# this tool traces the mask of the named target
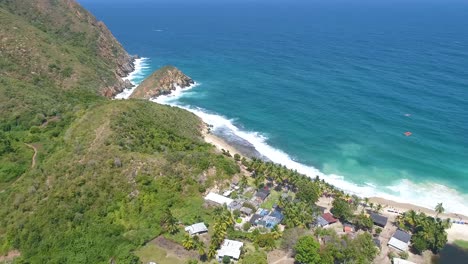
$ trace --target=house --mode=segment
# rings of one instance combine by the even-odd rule
[[[370,216],[374,224],[383,228],[386,226],[388,219],[388,218],[379,214],[375,213],[371,213]]]
[[[257,224],[260,225],[261,225],[267,228],[273,228],[277,225],[280,224],[284,217],[282,213],[276,210],[273,211],[267,215],[263,216],[262,218],[258,219]]]
[[[390,246],[398,250],[403,251],[407,251],[408,249],[409,243],[411,239],[411,235],[399,229],[398,229],[389,241],[388,244]]]
[[[317,220],[315,221],[317,226],[324,227],[328,226],[329,223],[321,216],[319,216],[315,219]]]
[[[320,216],[320,217],[324,219],[327,223],[327,225],[329,225],[337,222],[338,220],[336,218],[335,219],[331,213],[325,213]]]
[[[243,242],[236,241],[227,239],[226,238],[221,246],[221,247],[217,252],[217,257],[220,262],[225,256],[227,256],[231,258],[231,259],[238,260],[240,256],[241,252],[241,248],[243,247]]]
[[[237,200],[235,200],[228,205],[228,209],[231,211],[240,210],[242,208],[244,201],[239,199]]]
[[[199,222],[201,223],[197,223],[190,226],[185,227],[185,231],[189,233],[191,236],[196,234],[200,234],[208,232],[208,228],[206,226],[203,222]]]
[[[252,226],[256,226],[258,224],[258,220],[262,218],[264,216],[262,216],[258,214],[254,214],[249,221]]]
[[[261,208],[258,208],[256,212],[256,214],[263,216],[265,216],[269,214],[270,212],[269,210]]]
[[[267,197],[269,196],[270,192],[270,191],[265,189],[261,189],[256,192],[255,197],[259,202],[264,202]]]
[[[214,203],[220,205],[226,204],[228,207],[233,201],[233,199],[211,192],[205,197],[205,199],[206,201]]]
[[[230,196],[233,191],[231,190],[226,190],[223,194],[223,196],[228,197]]]
[[[355,229],[354,225],[348,223],[344,223],[346,224],[343,224],[343,232],[347,233],[351,233],[355,231]]]
[[[393,258],[392,262],[394,263],[392,264],[416,264],[416,263],[406,260],[398,258]]]
[[[248,216],[251,215],[253,210],[251,208],[245,207],[241,207],[240,210],[241,214],[246,215],[244,216]]]
[[[325,227],[329,225],[337,222],[337,218],[336,220],[331,213],[324,213],[316,218],[315,223],[316,225],[321,227]]]

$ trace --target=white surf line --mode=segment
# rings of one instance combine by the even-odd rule
[[[133,87],[129,89],[125,89],[120,93],[115,96],[114,99],[128,99],[133,92],[137,87],[140,84],[135,81],[136,77],[137,78],[143,77],[144,73],[144,70],[149,69],[150,67],[148,63],[149,58],[143,57],[142,58],[136,59],[134,63],[135,65],[135,70],[128,75],[128,76],[123,78],[123,80],[129,80],[133,85]]]
[[[314,167],[305,165],[294,161],[289,155],[282,151],[271,146],[267,142],[268,138],[260,133],[256,132],[243,131],[234,125],[233,121],[223,116],[211,113],[203,109],[186,106],[180,104],[176,101],[184,96],[185,92],[199,85],[195,83],[192,87],[183,89],[177,89],[169,95],[164,95],[150,100],[157,103],[180,107],[193,113],[200,117],[203,121],[213,126],[213,130],[220,127],[226,127],[238,136],[251,143],[259,153],[265,156],[273,162],[283,165],[290,169],[296,170],[300,173],[304,174],[311,178],[318,176],[322,179],[340,189],[348,193],[357,195],[361,197],[378,197],[401,203],[407,203],[431,209],[438,203],[442,202],[447,212],[467,214],[468,210],[468,195],[462,194],[455,190],[443,185],[435,183],[415,183],[407,179],[397,179],[395,185],[385,186],[381,186],[380,190],[375,185],[368,183],[364,183],[361,185],[345,180],[344,176],[333,174],[326,174]],[[393,193],[398,193],[398,195],[394,195],[384,191],[387,190]]]

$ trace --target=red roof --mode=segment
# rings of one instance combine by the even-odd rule
[[[333,217],[334,216],[330,213],[324,213],[322,216],[329,224],[337,222],[337,219]]]

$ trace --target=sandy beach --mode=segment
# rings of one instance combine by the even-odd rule
[[[427,215],[435,217],[437,213],[433,210],[419,206],[407,203],[400,203],[378,197],[372,197],[368,200],[375,204],[381,204],[383,207],[382,214],[391,217],[395,217],[399,214],[394,212],[402,213],[406,211],[413,210],[417,212],[423,212]],[[447,234],[448,242],[451,243],[456,240],[468,240],[468,221],[468,216],[454,213],[444,213],[437,216],[443,219],[449,218],[455,221],[462,221],[466,223],[464,224],[453,223],[450,229],[447,230]]]
[[[211,133],[206,132],[202,134],[204,134],[204,138],[206,142],[211,144],[214,145],[220,152],[223,149],[230,152],[232,154],[230,155],[238,154],[242,156],[243,156],[242,153],[232,146],[230,145],[225,141],[221,138]]]
[[[381,204],[383,209],[382,209],[381,213],[391,218],[395,218],[398,214],[411,210],[418,212],[423,212],[428,215],[436,217],[436,211],[423,207],[408,203],[401,203],[379,197],[370,197],[369,201],[375,204]],[[242,156],[242,153],[221,138],[208,132],[207,128],[203,134],[205,141],[215,146],[220,151],[223,149],[228,151],[233,155],[237,153]],[[451,228],[447,230],[448,236],[448,242],[451,243],[456,240],[468,240],[468,224],[462,224],[453,223]],[[457,221],[463,221],[468,223],[468,216],[454,213],[444,213],[437,216],[443,219],[448,218]],[[326,202],[322,206],[326,207],[331,206],[331,200]]]

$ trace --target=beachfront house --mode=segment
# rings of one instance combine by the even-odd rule
[[[228,207],[233,201],[233,199],[227,197],[211,192],[205,197],[205,201],[209,202],[207,203],[212,203],[218,205],[222,205],[226,204]]]
[[[318,216],[316,220],[316,224],[321,227],[326,227],[332,224],[337,222],[338,221],[336,218],[335,219],[331,213],[325,213],[320,216]]]
[[[187,232],[192,236],[198,234],[202,234],[208,232],[208,228],[206,226],[203,222],[199,222],[201,223],[197,223],[190,226],[185,227],[185,231]]]
[[[411,238],[411,236],[410,234],[399,229],[398,229],[389,241],[388,244],[391,247],[396,249],[400,251],[407,251],[408,249]]]
[[[388,221],[388,218],[379,214],[375,213],[371,213],[370,216],[374,224],[380,227],[384,228],[386,225]]]
[[[226,256],[230,257],[231,259],[238,260],[241,254],[241,249],[243,246],[243,242],[226,239],[225,239],[221,247],[217,252],[217,257],[218,261],[222,261],[222,259]]]

